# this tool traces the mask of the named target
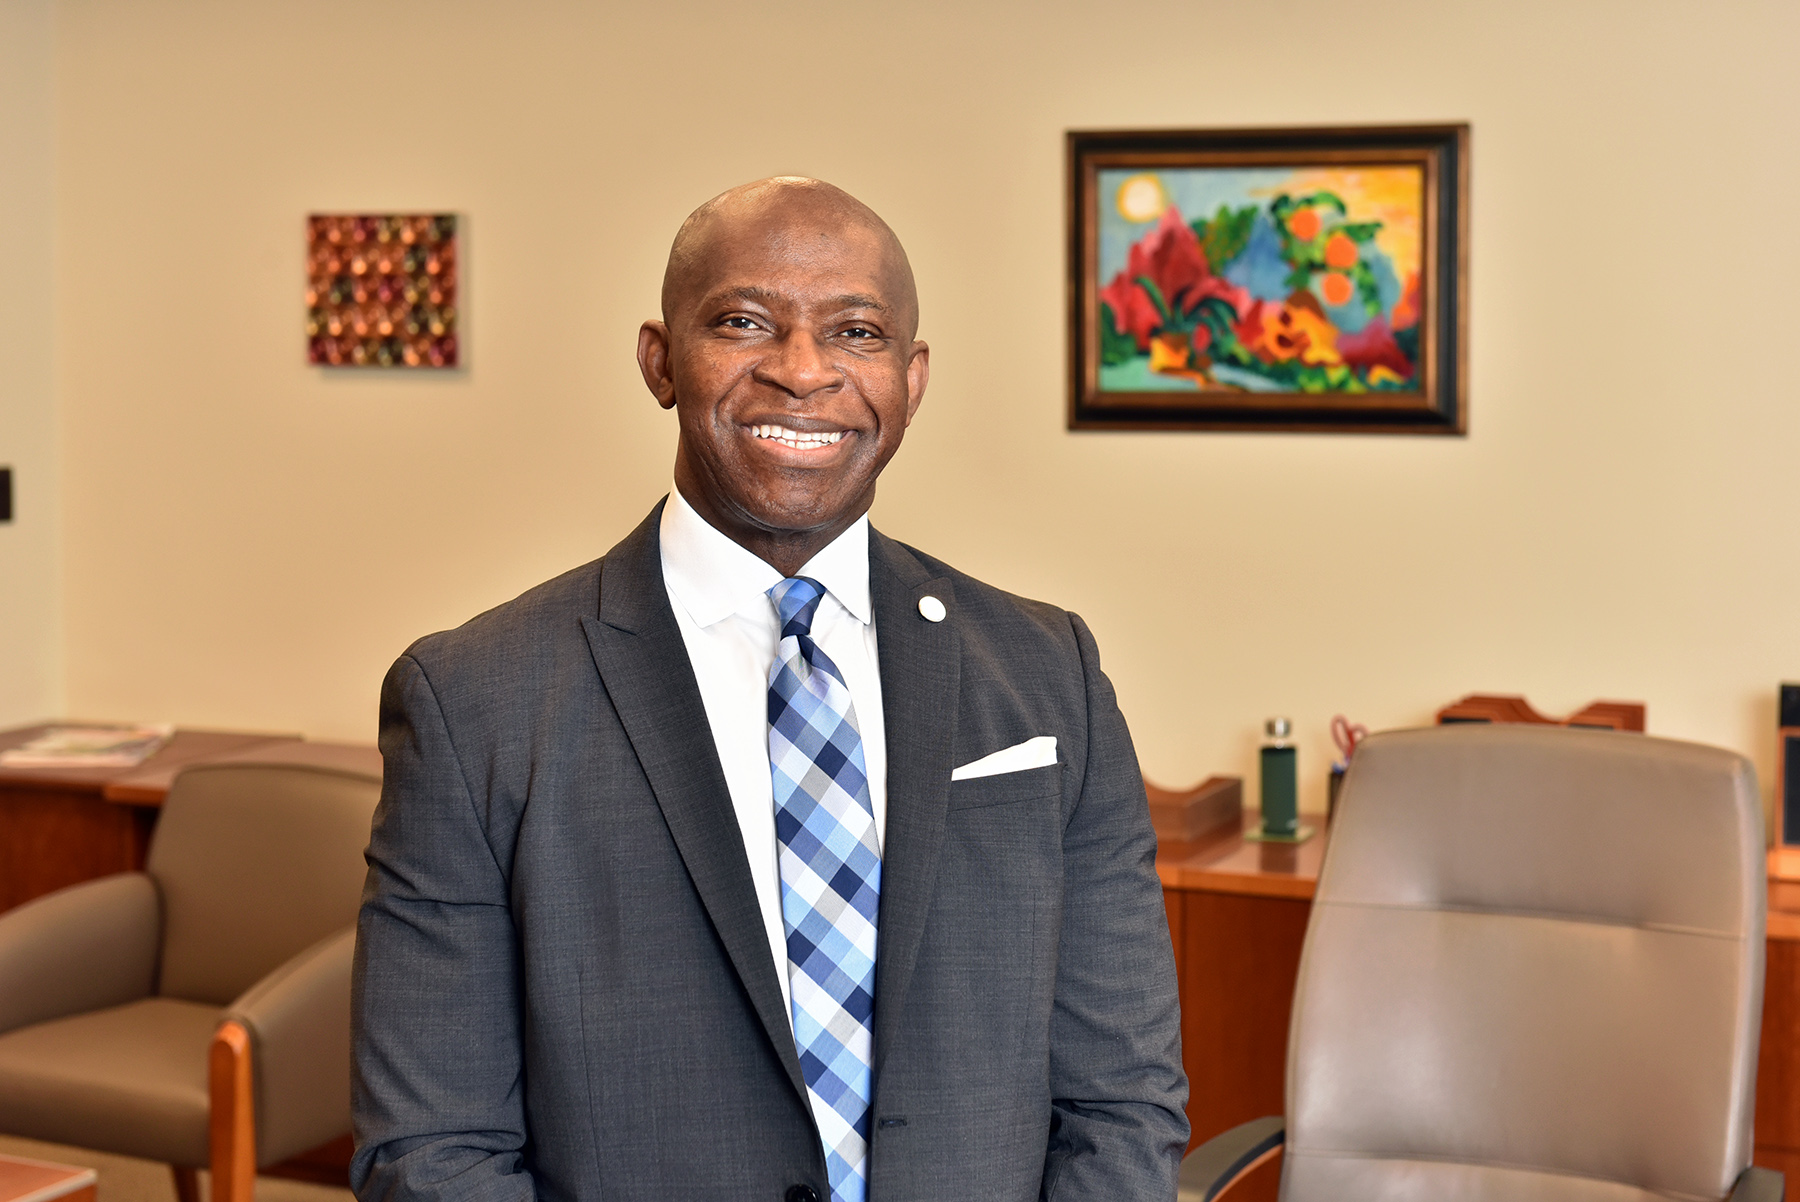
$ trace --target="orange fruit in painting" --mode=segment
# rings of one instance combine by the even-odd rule
[[[1341,306],[1349,303],[1355,293],[1354,285],[1347,276],[1337,272],[1331,272],[1323,275],[1320,282],[1320,291],[1326,303],[1335,306]]]
[[[1290,216],[1287,223],[1290,233],[1296,238],[1303,241],[1311,240],[1317,235],[1321,227],[1321,220],[1316,210],[1312,208],[1305,208],[1297,211]]]
[[[1359,253],[1355,242],[1345,234],[1336,233],[1327,241],[1324,252],[1324,260],[1327,265],[1341,270],[1352,267],[1358,261]]]

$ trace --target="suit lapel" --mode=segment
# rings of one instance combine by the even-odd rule
[[[796,1089],[804,1099],[806,1088],[748,864],[741,833],[686,648],[669,603],[661,569],[659,533],[662,504],[603,559],[599,616],[581,619],[594,662],[702,902],[772,1044]]]
[[[935,577],[904,547],[870,530],[871,584],[882,686],[887,758],[887,810],[880,903],[875,1005],[875,1049],[877,1077],[898,1026],[932,900],[946,821],[960,680],[960,648],[953,586],[949,577]],[[925,595],[935,596],[949,608],[949,620],[933,622],[922,617],[917,603]]]

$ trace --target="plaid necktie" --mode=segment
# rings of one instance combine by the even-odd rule
[[[786,931],[795,1040],[825,1152],[833,1202],[863,1202],[867,1195],[869,1111],[872,1098],[872,1015],[881,865],[860,732],[847,685],[839,669],[811,638],[812,622],[826,589],[812,578],[786,578],[768,590],[781,621],[781,640],[769,675],[768,724],[783,917]]]

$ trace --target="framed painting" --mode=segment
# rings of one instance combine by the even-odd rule
[[[1306,430],[1310,431],[1463,434],[1467,429],[1466,348],[1469,128],[1461,124],[1441,126],[1170,131],[1071,131],[1068,135],[1069,203],[1070,429]]]

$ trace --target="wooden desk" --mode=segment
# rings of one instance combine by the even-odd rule
[[[136,768],[0,768],[0,912],[65,886],[118,872],[142,869],[159,807],[177,771],[191,764],[299,740],[295,736],[179,730],[158,752]],[[48,729],[47,724],[0,732],[0,750],[23,744]]]
[[[1198,844],[1169,844],[1159,849],[1158,862],[1175,950],[1182,1007],[1183,1058],[1192,1091],[1188,1110],[1195,1144],[1249,1119],[1284,1113],[1287,1036],[1302,942],[1329,835],[1325,831],[1297,846],[1248,842],[1238,830]],[[1770,881],[1765,987],[1755,1118],[1755,1163],[1800,1177],[1800,883]],[[1252,1174],[1230,1194],[1231,1202],[1276,1199],[1279,1160]]]
[[[1240,828],[1197,843],[1171,843],[1159,848],[1158,865],[1174,944],[1182,1009],[1181,1028],[1184,1067],[1190,1080],[1191,1147],[1244,1121],[1284,1113],[1287,1036],[1301,949],[1328,834],[1320,820],[1321,833],[1299,845],[1246,841]],[[1233,1188],[1232,1202],[1272,1202],[1277,1196],[1279,1157]]]
[[[1793,912],[1800,899],[1788,894],[1796,886],[1771,880],[1766,948],[1764,1005],[1758,1071],[1755,1122],[1755,1163],[1785,1172],[1791,1182],[1800,1182],[1800,913]]]

